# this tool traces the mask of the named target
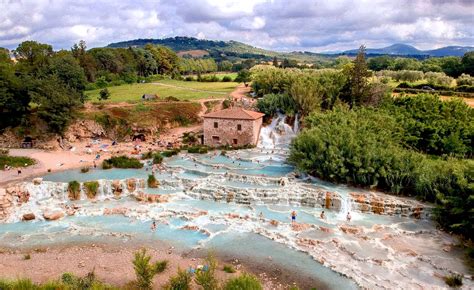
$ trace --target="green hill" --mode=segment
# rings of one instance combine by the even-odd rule
[[[177,52],[181,52],[197,50],[203,50],[208,52],[210,56],[217,59],[222,58],[249,58],[270,60],[276,56],[281,60],[284,58],[294,59],[300,62],[305,62],[310,63],[327,59],[327,57],[319,54],[306,52],[293,52],[289,53],[272,51],[259,48],[243,43],[236,41],[220,41],[200,39],[189,37],[171,37],[173,38],[153,39],[139,39],[113,43],[109,44],[107,47],[117,48],[138,47],[142,47],[149,43],[151,44],[167,46]]]

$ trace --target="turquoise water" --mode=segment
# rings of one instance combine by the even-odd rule
[[[0,224],[0,246],[18,248],[82,242],[91,243],[105,242],[134,243],[166,242],[182,250],[198,249],[207,250],[211,249],[226,256],[238,257],[273,265],[281,270],[299,273],[304,277],[313,278],[320,289],[355,289],[356,285],[354,281],[341,275],[313,259],[309,254],[298,251],[297,242],[300,238],[312,238],[323,244],[314,248],[317,257],[326,256],[329,266],[345,269],[347,263],[354,263],[357,271],[351,274],[355,281],[360,273],[371,273],[370,279],[387,276],[398,268],[409,269],[405,264],[401,268],[396,264],[406,260],[402,257],[391,258],[386,247],[379,242],[389,233],[400,236],[406,232],[408,237],[416,236],[419,230],[436,230],[431,221],[410,219],[405,217],[354,213],[354,218],[350,225],[364,231],[364,238],[343,234],[338,228],[346,222],[340,212],[325,209],[326,219],[322,220],[320,216],[322,209],[310,207],[285,204],[264,204],[257,199],[247,205],[223,201],[217,202],[211,199],[193,199],[187,194],[196,187],[206,192],[221,191],[246,193],[250,198],[260,192],[284,191],[278,182],[282,176],[293,184],[302,184],[302,189],[317,187],[345,195],[354,189],[313,179],[292,179],[293,167],[285,163],[280,155],[254,149],[228,152],[228,156],[212,153],[201,155],[182,154],[165,159],[163,164],[167,169],[154,175],[164,184],[157,189],[145,188],[145,193],[170,196],[170,202],[152,204],[136,202],[132,197],[111,198],[95,202],[87,200],[76,201],[62,200],[44,200],[40,206],[46,206],[50,201],[58,206],[75,203],[82,207],[75,215],[53,222],[37,221]],[[147,178],[151,171],[148,165],[142,169],[113,169],[107,170],[95,169],[83,174],[78,170],[71,170],[44,175],[44,181],[67,182],[74,180],[81,182],[102,179],[111,180],[134,178]],[[386,264],[394,267],[384,272],[382,266],[360,267],[363,259],[391,260]],[[291,229],[291,214],[292,210],[297,210],[297,222],[311,225],[310,229],[298,233]],[[129,211],[123,215],[103,216],[104,209],[125,208]],[[157,221],[157,232],[150,231],[151,220]],[[347,251],[357,256],[361,260],[348,260]],[[270,220],[279,221],[278,228],[270,224]],[[319,227],[326,227],[330,231],[320,231]],[[367,285],[379,285],[375,281]],[[378,225],[382,230],[374,230]],[[341,250],[335,245],[342,245]]]

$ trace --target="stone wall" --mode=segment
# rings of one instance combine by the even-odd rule
[[[250,144],[257,145],[259,134],[262,123],[262,118],[254,120],[221,119],[215,118],[205,118],[203,126],[204,130],[204,144],[209,146],[230,145],[235,145],[240,146]],[[218,128],[214,128],[214,122],[218,122]],[[213,136],[219,137],[219,141],[213,140]],[[238,125],[241,125],[241,131],[237,130]],[[234,139],[237,139],[237,144],[234,143]]]

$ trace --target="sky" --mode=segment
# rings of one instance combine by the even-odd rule
[[[68,49],[80,40],[85,40],[88,47],[101,47],[113,42],[142,38],[156,38],[186,36],[216,40],[234,40],[263,48],[281,51],[311,51],[315,52],[336,51],[356,48],[363,44],[371,48],[377,48],[396,43],[410,44],[420,49],[431,49],[449,45],[459,45],[474,46],[474,0],[312,0],[156,0],[152,1],[124,0],[62,0],[0,0],[0,47],[14,49],[22,41],[33,40],[54,45],[54,49]]]

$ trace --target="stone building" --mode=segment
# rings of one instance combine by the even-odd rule
[[[203,116],[204,120],[203,130],[204,128],[203,142],[205,145],[214,146],[226,145],[241,146],[250,144],[255,145],[257,144],[262,124],[262,118],[265,114],[257,112],[243,109],[239,107],[230,108],[210,113]]]

